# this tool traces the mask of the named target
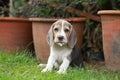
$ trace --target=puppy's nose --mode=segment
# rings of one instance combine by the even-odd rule
[[[64,36],[59,36],[58,38],[61,42],[64,38]]]

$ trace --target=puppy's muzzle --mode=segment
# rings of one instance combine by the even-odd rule
[[[58,40],[61,42],[62,40],[63,42],[64,36],[58,36]]]

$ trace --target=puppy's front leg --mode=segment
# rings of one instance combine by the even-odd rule
[[[55,62],[55,57],[53,56],[49,56],[46,68],[45,68],[40,72],[44,72],[51,71]]]
[[[69,60],[66,58],[64,58],[63,62],[60,67],[58,71],[56,72],[60,74],[61,74],[65,73],[70,64],[70,60]]]

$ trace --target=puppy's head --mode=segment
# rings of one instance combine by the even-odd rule
[[[60,46],[68,45],[70,48],[73,48],[75,44],[77,39],[75,30],[74,29],[72,25],[68,22],[65,20],[61,19],[59,20],[52,24],[52,25],[48,33],[47,37],[47,41],[51,47],[53,44],[56,44]]]

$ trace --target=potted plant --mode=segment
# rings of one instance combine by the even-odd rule
[[[23,12],[20,14],[24,14],[26,15],[22,17],[27,17],[31,16],[30,21],[32,21],[33,38],[34,42],[35,52],[38,60],[45,62],[47,61],[50,51],[49,49],[49,45],[48,45],[46,40],[46,36],[48,32],[48,31],[53,23],[57,20],[62,18],[66,19],[73,25],[75,29],[78,34],[77,35],[78,40],[77,43],[79,50],[81,47],[82,43],[83,31],[83,27],[85,23],[85,18],[77,18],[78,16],[76,14],[72,13],[72,14],[68,12],[68,7],[71,6],[76,7],[75,4],[77,5],[80,3],[76,3],[80,1],[75,2],[71,0],[66,1],[56,0],[58,1],[54,0],[48,0],[50,1],[44,0],[46,1],[31,0],[29,3],[24,6],[22,10],[25,10],[20,12]],[[72,17],[77,17],[75,18],[70,18]],[[35,17],[39,17],[40,18],[35,18]],[[26,12],[27,10],[27,14]]]
[[[99,11],[98,14],[101,16],[102,28],[103,44],[104,53],[105,61],[107,68],[113,70],[120,70],[120,25],[119,27],[120,23],[120,11],[118,10],[101,10],[103,11]]]
[[[25,49],[29,50],[33,50],[33,46],[32,41],[33,41],[32,36],[32,22],[30,22],[28,18],[19,18],[18,14],[17,14],[12,17],[0,17],[0,50],[3,51],[9,52],[13,52],[15,53],[17,51],[27,50]],[[11,0],[14,1],[16,0]]]
[[[120,7],[120,0],[110,0],[111,4],[110,8],[111,6],[111,9],[109,10],[104,10],[98,11],[98,13],[100,16],[101,17],[102,29],[103,45],[104,56],[105,58],[105,63],[107,68],[113,70],[120,70],[120,57],[119,59],[120,55],[120,44],[119,42],[120,38],[120,34],[119,36],[120,32],[120,25],[119,27],[120,23],[119,24],[120,20],[120,9],[119,11]]]

